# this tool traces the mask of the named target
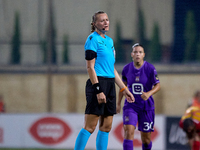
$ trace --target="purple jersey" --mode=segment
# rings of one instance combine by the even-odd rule
[[[154,85],[160,82],[157,76],[157,72],[154,66],[151,64],[145,61],[144,61],[143,65],[138,69],[134,66],[133,62],[130,63],[124,66],[122,73],[122,80],[127,83],[128,90],[132,92],[133,96],[134,94],[135,102],[133,103],[128,103],[126,99],[124,105],[124,106],[128,106],[128,105],[132,107],[140,108],[144,110],[152,110],[155,108],[154,104],[154,100],[152,96],[150,96],[148,100],[144,101],[141,97],[142,92],[147,92],[151,90]]]

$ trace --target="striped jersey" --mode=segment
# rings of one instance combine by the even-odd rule
[[[192,118],[194,122],[198,123],[199,121],[200,123],[200,108],[198,107],[192,106],[188,108],[187,109],[185,112],[185,113],[181,118],[182,121],[188,118]]]

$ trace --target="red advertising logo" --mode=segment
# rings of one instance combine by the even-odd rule
[[[123,122],[121,122],[114,130],[114,134],[119,141],[123,143],[124,131],[123,126]],[[133,142],[135,147],[143,146],[142,145],[141,139],[140,135],[140,132],[136,129],[134,134],[134,138]],[[151,137],[152,142],[158,135],[159,134],[156,128],[154,128],[154,132],[152,132]]]
[[[63,121],[57,118],[53,117],[47,117],[40,119],[37,121],[31,126],[29,131],[34,138],[38,141],[44,144],[48,144],[46,145],[53,144],[57,144],[61,142],[65,139],[71,134],[71,130],[69,126]]]

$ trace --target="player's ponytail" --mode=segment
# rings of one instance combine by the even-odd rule
[[[91,22],[91,33],[95,31],[95,27],[93,22]]]
[[[91,32],[94,32],[95,31],[95,27],[94,23],[95,23],[97,19],[97,15],[100,14],[106,13],[103,11],[97,11],[92,17],[91,28]]]

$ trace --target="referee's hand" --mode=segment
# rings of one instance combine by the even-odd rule
[[[126,88],[123,92],[123,93],[125,96],[128,102],[131,103],[135,102],[135,99],[131,92],[127,89],[129,88]]]
[[[104,93],[102,92],[98,94],[97,95],[97,99],[99,104],[104,103],[106,103],[106,97]]]

